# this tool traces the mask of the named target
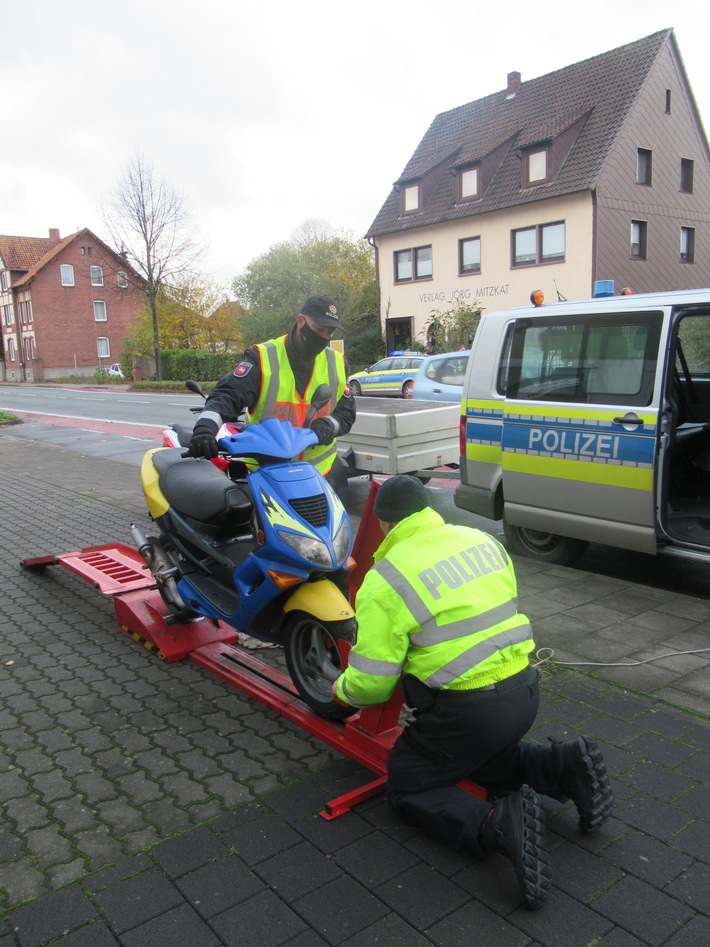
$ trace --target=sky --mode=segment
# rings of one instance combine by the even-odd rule
[[[225,288],[254,259],[293,235],[306,220],[318,219],[355,237],[363,237],[435,115],[505,88],[508,72],[520,71],[523,82],[668,28],[673,28],[706,132],[710,134],[709,3],[692,0],[675,7],[666,0],[601,0],[585,6],[562,0],[507,0],[491,6],[471,0],[409,0],[408,4],[386,0],[249,0],[124,0],[119,4],[82,0],[0,0],[0,234],[43,237],[54,227],[65,237],[85,226],[106,240],[100,209],[139,152],[183,199],[205,250],[199,265],[204,277]]]

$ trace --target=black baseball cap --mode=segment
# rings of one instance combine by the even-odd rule
[[[331,298],[327,296],[312,296],[307,299],[300,310],[300,314],[310,317],[319,327],[332,328],[338,328],[341,326],[338,307],[335,301]]]

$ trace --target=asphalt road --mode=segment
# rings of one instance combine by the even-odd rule
[[[83,389],[0,385],[0,409],[23,413],[26,423],[13,429],[14,434],[38,441],[46,448],[56,446],[80,451],[89,456],[107,456],[119,461],[139,465],[146,450],[161,443],[159,434],[163,428],[179,421],[188,423],[193,416],[189,409],[200,405],[200,398],[190,393],[154,393],[124,391],[111,386]],[[593,544],[573,567],[590,573],[610,576],[710,599],[710,564],[664,557],[657,557]],[[434,506],[448,521],[481,528],[502,539],[502,524],[468,514],[453,505],[453,491],[456,481],[433,480],[428,484]],[[369,486],[368,478],[355,478],[350,483],[348,505],[351,515],[358,516],[364,504]]]

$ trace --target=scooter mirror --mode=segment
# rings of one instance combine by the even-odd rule
[[[332,398],[332,392],[330,386],[324,383],[318,386],[314,392],[311,399],[311,405],[315,411],[324,406]]]
[[[194,393],[201,395],[205,399],[207,397],[200,385],[197,381],[193,380],[187,380],[185,383],[187,389]]]
[[[317,387],[313,393],[311,400],[311,404],[307,412],[305,420],[304,427],[310,427],[312,421],[314,416],[318,410],[328,403],[332,396],[332,390],[328,384],[323,383]]]

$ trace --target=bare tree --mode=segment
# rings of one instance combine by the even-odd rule
[[[202,251],[185,200],[167,181],[157,176],[151,163],[142,154],[138,153],[131,158],[114,190],[102,205],[101,212],[105,226],[116,249],[145,280],[145,293],[152,321],[153,341],[157,378],[161,378],[158,324],[158,300],[164,287],[189,274]]]

